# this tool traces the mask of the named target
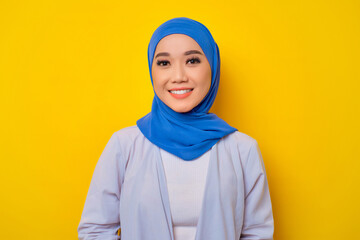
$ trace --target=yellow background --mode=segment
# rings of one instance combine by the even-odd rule
[[[15,239],[77,239],[77,229],[94,167],[112,133],[124,127],[134,125],[136,121],[150,111],[153,94],[147,63],[147,45],[154,30],[162,23],[170,18],[184,16],[200,21],[209,28],[220,48],[221,60],[221,83],[218,96],[212,111],[236,128],[258,140],[263,155],[269,182],[275,222],[275,240],[332,239],[357,239],[360,210],[359,148],[360,2],[356,0],[332,1],[309,0],[299,1],[155,1],[142,2],[120,1],[34,1],[0,1],[0,104],[1,109],[0,238],[8,240]]]

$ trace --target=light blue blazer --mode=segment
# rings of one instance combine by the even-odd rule
[[[165,175],[160,153],[160,149],[145,138],[136,125],[119,130],[113,134],[102,153],[93,174],[78,229],[78,238],[85,240],[96,239],[107,240],[120,239],[116,234],[117,230],[121,227],[121,240],[174,240],[171,215]],[[197,227],[196,240],[206,240],[273,239],[274,225],[271,202],[265,169],[261,154],[256,140],[243,133],[236,131],[224,137],[211,148],[210,159],[201,211]]]

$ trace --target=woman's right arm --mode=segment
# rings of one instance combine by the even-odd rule
[[[94,240],[98,239],[105,240],[117,240],[121,238],[117,236],[117,232],[120,227],[119,202],[122,182],[123,168],[123,164],[124,162],[121,155],[119,141],[117,135],[113,134],[102,153],[95,168],[91,181],[78,229],[78,236],[80,240]]]

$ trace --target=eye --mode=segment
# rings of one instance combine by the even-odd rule
[[[169,63],[169,61],[163,60],[158,60],[157,63],[158,66],[167,66]]]
[[[200,63],[201,62],[199,58],[195,57],[191,57],[193,58],[187,60],[187,62],[190,62],[191,64]]]

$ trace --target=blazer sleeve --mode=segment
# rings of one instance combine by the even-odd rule
[[[121,238],[116,233],[120,227],[119,204],[122,180],[121,176],[123,159],[122,159],[118,137],[114,133],[105,147],[97,163],[93,174],[78,228],[78,238],[81,240],[116,240]]]
[[[242,240],[248,239],[257,240],[273,240],[274,224],[272,211],[272,207],[269,190],[264,164],[260,150],[257,142],[255,139],[250,148],[247,161],[246,162],[244,174],[245,186],[245,198],[244,221],[242,231],[240,238]]]

